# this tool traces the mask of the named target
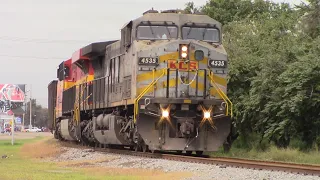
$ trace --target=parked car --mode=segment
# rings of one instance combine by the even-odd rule
[[[29,128],[28,127],[24,127],[21,131],[22,132],[27,132],[27,131]]]
[[[49,129],[45,127],[40,128],[42,129],[42,132],[49,132]]]
[[[10,133],[11,131],[11,127],[6,127],[5,130],[5,132]]]
[[[26,129],[26,132],[41,132],[42,130],[36,127],[32,127],[31,129]]]

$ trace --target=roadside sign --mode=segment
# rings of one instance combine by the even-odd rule
[[[20,117],[16,117],[15,120],[16,125],[17,124],[21,124],[21,120],[22,121]]]

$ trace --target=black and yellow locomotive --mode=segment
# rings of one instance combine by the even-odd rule
[[[70,60],[62,63],[58,70],[58,80],[52,81],[49,87],[49,109],[55,137],[61,139],[79,141],[88,144],[111,146],[125,146],[143,150],[185,151],[189,153],[196,151],[199,155],[204,151],[216,151],[226,140],[230,132],[232,111],[232,103],[226,95],[227,89],[227,54],[222,44],[221,24],[215,20],[205,15],[189,14],[175,10],[161,11],[149,10],[140,17],[127,23],[121,30],[121,40],[94,43],[82,48],[74,54]]]

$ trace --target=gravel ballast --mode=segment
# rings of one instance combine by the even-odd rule
[[[167,160],[141,157],[126,155],[115,154],[111,153],[105,153],[94,151],[91,149],[79,149],[75,148],[63,147],[64,152],[57,157],[51,160],[54,161],[82,161],[87,160],[98,161],[102,159],[107,159],[106,161],[100,162],[95,163],[95,166],[105,167],[120,168],[135,168],[157,170],[161,170],[165,172],[190,172],[194,175],[184,180],[207,180],[212,179],[241,180],[254,179],[267,180],[271,179],[292,180],[313,180],[320,179],[320,177],[307,175],[295,174],[283,172],[275,172],[264,170],[256,170],[212,165],[201,164],[185,162]]]

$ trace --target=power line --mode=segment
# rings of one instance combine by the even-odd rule
[[[41,57],[27,56],[18,56],[4,55],[0,54],[1,57],[17,58],[25,58],[40,59],[61,59],[59,60],[68,59],[66,58],[51,57]]]
[[[58,40],[42,39],[25,38],[18,37],[14,37],[2,36],[4,37],[0,37],[0,40],[8,41],[21,42],[39,43],[92,43],[92,42],[80,40]]]

